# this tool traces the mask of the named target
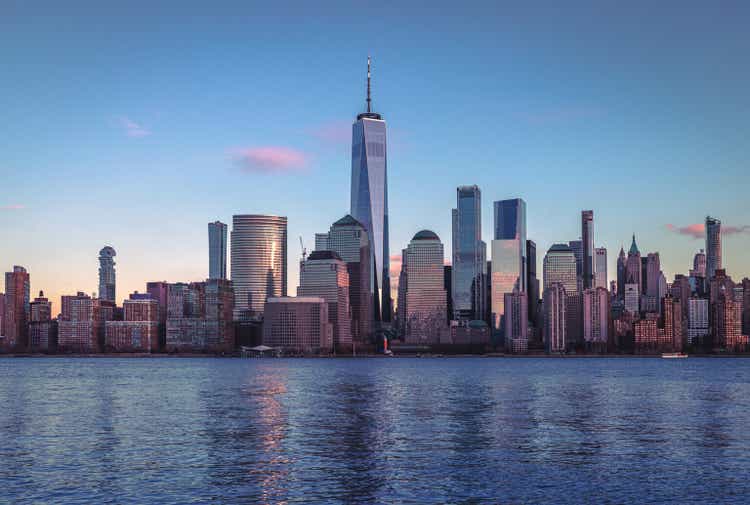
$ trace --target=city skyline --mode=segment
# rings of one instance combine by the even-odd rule
[[[722,220],[724,266],[732,277],[741,278],[750,272],[747,196],[743,194],[748,151],[743,110],[748,72],[744,65],[721,67],[720,91],[698,69],[748,52],[740,16],[748,7],[737,4],[721,12],[723,37],[704,28],[702,8],[673,10],[657,5],[646,20],[622,6],[590,13],[593,17],[618,15],[623,22],[609,34],[594,23],[583,23],[574,7],[560,14],[571,24],[537,25],[534,11],[514,6],[505,13],[483,6],[485,18],[474,31],[433,16],[428,19],[483,49],[470,56],[425,32],[425,47],[406,44],[407,29],[395,22],[388,38],[366,32],[351,9],[340,12],[350,23],[326,43],[316,37],[327,28],[323,20],[302,26],[293,39],[264,58],[261,48],[271,32],[246,33],[222,16],[201,32],[206,46],[193,42],[191,57],[163,42],[156,23],[169,13],[157,9],[137,41],[114,29],[111,43],[85,27],[90,20],[109,28],[116,20],[93,9],[67,21],[79,34],[60,43],[68,54],[88,55],[96,46],[109,73],[83,70],[93,94],[70,84],[82,67],[72,55],[58,59],[55,73],[40,79],[40,67],[24,65],[28,61],[48,62],[62,29],[53,15],[36,20],[36,24],[10,23],[1,31],[2,46],[18,48],[5,60],[16,77],[0,100],[9,117],[8,147],[0,156],[0,173],[9,189],[0,199],[0,223],[5,231],[0,257],[6,271],[19,264],[31,272],[32,293],[43,289],[58,313],[60,295],[98,291],[96,252],[106,243],[117,249],[117,304],[148,281],[202,280],[207,277],[205,225],[211,220],[229,221],[234,214],[275,214],[289,217],[287,291],[298,285],[299,234],[308,242],[348,210],[351,118],[363,109],[365,55],[373,54],[375,108],[389,120],[389,214],[391,258],[422,228],[450,238],[456,186],[476,184],[483,192],[483,241],[492,240],[492,201],[521,197],[528,203],[528,236],[538,244],[537,271],[550,244],[579,239],[581,209],[595,210],[595,246],[609,249],[608,272],[615,272],[616,252],[635,232],[642,252],[659,252],[666,279],[688,271],[694,254],[706,246],[701,234],[706,214]],[[251,63],[252,70],[211,65],[213,53]],[[152,58],[132,59],[161,43],[159,55],[176,66],[163,68]],[[202,70],[224,69],[213,85],[199,77],[193,86],[176,84],[194,80]],[[578,28],[582,43],[567,37],[559,48],[548,44]],[[12,21],[29,20],[29,14],[21,6],[8,14]],[[269,28],[280,26],[280,12],[268,7]],[[672,19],[670,43],[660,35],[666,15]],[[608,48],[607,59],[596,47],[581,47],[595,40]],[[377,16],[385,23],[395,18],[387,8]],[[439,106],[441,122],[424,122]],[[175,26],[175,40],[186,40],[184,28]],[[126,40],[132,55],[123,54],[117,43]],[[451,241],[446,239],[445,260],[451,258]],[[40,83],[55,87],[56,93],[46,94]],[[605,169],[612,177],[588,176]],[[512,29],[516,21],[531,37]],[[301,88],[296,72],[307,75]],[[540,75],[556,86],[542,85]],[[107,204],[112,212],[96,213]],[[27,105],[34,92],[36,107]]]

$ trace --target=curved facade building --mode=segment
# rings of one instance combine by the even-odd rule
[[[287,296],[287,218],[280,216],[258,215],[234,215],[231,234],[231,279],[233,283],[235,296],[235,318],[244,313],[258,315],[263,312],[266,299],[270,297]]]

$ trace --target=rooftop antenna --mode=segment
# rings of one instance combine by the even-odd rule
[[[368,54],[367,65],[367,96],[366,100],[367,104],[367,112],[370,113],[371,111],[371,88],[370,84],[371,78],[371,58]]]

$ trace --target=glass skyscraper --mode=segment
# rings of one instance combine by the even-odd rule
[[[581,214],[582,222],[582,266],[583,288],[585,289],[594,286],[594,274],[595,270],[594,257],[594,215],[593,210],[583,210]]]
[[[452,318],[458,320],[485,320],[485,310],[486,296],[485,292],[486,244],[481,239],[481,191],[475,186],[461,186],[457,188],[457,208],[452,210],[452,275],[451,282],[453,311]]]
[[[359,114],[352,128],[351,214],[357,220],[364,225],[367,230],[371,247],[371,283],[374,302],[374,319],[389,322],[391,318],[391,302],[389,266],[388,197],[387,186],[386,123],[379,113],[371,112],[370,85],[370,61],[368,57],[367,92],[367,111]]]
[[[243,318],[248,312],[252,315],[258,315],[263,312],[266,299],[270,297],[287,296],[287,218],[280,216],[258,215],[234,215],[233,220],[233,228],[231,232],[231,279],[233,283],[235,295],[235,319]]]
[[[226,279],[227,234],[227,225],[219,221],[216,221],[212,223],[208,223],[209,247],[209,279]]]
[[[491,244],[491,317],[494,329],[499,329],[503,327],[502,318],[504,314],[504,295],[513,291],[526,292],[526,271],[527,267],[526,254],[526,205],[523,199],[511,199],[494,202],[494,239]]]

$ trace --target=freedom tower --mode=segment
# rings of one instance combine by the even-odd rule
[[[374,319],[385,322],[391,321],[391,301],[389,267],[388,195],[387,186],[386,125],[380,114],[371,111],[370,80],[370,58],[368,55],[367,86],[367,111],[359,114],[352,127],[351,215],[366,227],[369,237],[371,246],[371,287],[374,303]]]

